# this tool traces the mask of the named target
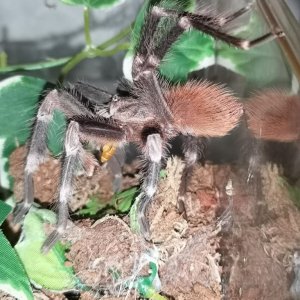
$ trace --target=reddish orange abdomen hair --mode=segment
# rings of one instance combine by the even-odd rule
[[[288,95],[287,92],[275,90],[269,90],[260,93],[252,97],[245,105],[245,111],[247,118],[248,127],[255,137],[270,140],[285,142],[295,141],[300,139],[300,95]]]
[[[242,106],[233,95],[233,94],[221,86],[204,81],[202,82],[189,82],[182,86],[175,86],[170,88],[165,94],[166,100],[174,117],[175,124],[181,132],[201,136],[209,136],[211,137],[224,136],[232,129],[237,125],[243,112]]]

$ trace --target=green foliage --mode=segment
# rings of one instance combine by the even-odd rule
[[[174,82],[182,82],[186,81],[189,73],[195,70],[203,68],[214,63],[214,42],[212,38],[201,33],[195,30],[193,30],[183,33],[176,43],[173,44],[169,52],[162,61],[159,69],[161,74],[170,80]]]
[[[10,154],[16,147],[25,143],[25,141],[29,138],[31,121],[35,115],[38,102],[41,96],[46,84],[45,80],[27,76],[15,76],[6,79],[0,82],[0,129],[1,127],[0,137],[5,139],[5,144],[3,153],[5,157]]]
[[[96,197],[92,197],[85,206],[86,207],[82,209],[76,214],[86,216],[95,217],[95,216],[99,217],[99,215],[110,213],[126,213],[130,210],[138,192],[138,187],[133,187],[118,193],[116,193],[107,203]],[[166,170],[160,170],[160,178],[164,179],[167,175],[166,174]]]
[[[28,277],[20,260],[18,256],[0,229],[0,290],[1,290],[19,299],[29,300],[33,300],[33,296]],[[0,226],[11,211],[11,207],[4,202],[0,200]]]
[[[0,74],[3,73],[13,72],[20,71],[30,71],[43,69],[55,67],[63,65],[67,62],[69,61],[70,57],[64,57],[66,58],[54,59],[50,59],[46,61],[43,61],[30,64],[21,64],[10,66],[6,66],[8,65],[2,66],[0,64]]]
[[[96,216],[98,212],[102,210],[107,207],[107,203],[101,202],[101,200],[96,197],[91,197],[85,206],[85,208],[80,209],[77,214],[80,215],[92,217],[92,216]]]
[[[54,86],[41,79],[28,76],[12,76],[0,82],[0,140],[0,166],[1,186],[8,189],[12,189],[12,182],[8,174],[8,159],[10,154],[18,147],[24,144],[29,137],[33,120],[37,111],[37,108],[40,100],[48,89]],[[62,149],[62,143],[65,125],[65,121],[61,114],[56,113],[53,121],[50,125],[48,140],[49,140],[49,147],[53,154],[56,155],[60,153]]]
[[[217,58],[218,64],[224,66],[224,67],[242,75],[247,79],[247,83],[248,89],[256,89],[265,88],[269,86],[274,86],[278,83],[279,84],[285,83],[289,86],[290,77],[289,72],[282,58],[282,53],[275,40],[251,49],[247,51],[238,49],[221,42],[218,43],[218,56]],[[253,36],[253,32],[257,36],[263,35],[264,31],[265,25],[257,14],[253,14],[249,23],[238,30],[239,31],[231,34],[246,37]]]
[[[6,218],[12,210],[12,207],[1,200],[0,201],[0,226],[2,225]]]
[[[137,187],[133,187],[131,188],[126,190],[122,192],[118,193],[114,195],[111,201],[113,206],[117,211],[121,213],[125,213],[128,212],[134,200],[137,193],[138,188]]]
[[[132,204],[135,198],[137,191],[137,187],[133,187],[126,190],[115,194],[109,202],[104,202],[99,199],[95,197],[91,198],[83,209],[79,210],[78,215],[83,215],[92,217],[101,215],[109,213],[125,213],[129,211]]]
[[[52,290],[59,291],[64,291],[74,289],[78,282],[75,276],[72,268],[65,265],[66,259],[65,254],[65,250],[59,242],[46,254],[41,253],[41,248],[46,238],[45,228],[45,223],[56,224],[56,215],[51,211],[44,209],[40,209],[32,208],[26,216],[24,221],[22,234],[23,238],[21,240],[15,247],[16,251],[20,257],[31,282],[38,286]]]
[[[69,5],[81,5],[87,7],[96,9],[99,8],[107,7],[115,5],[120,3],[124,0],[59,0],[62,2]]]
[[[59,111],[55,111],[54,113],[53,120],[49,126],[48,133],[48,147],[52,154],[56,156],[62,153],[63,149],[64,133],[65,135],[66,127],[66,122],[65,117],[63,113]]]
[[[1,186],[8,189],[11,188],[11,181],[8,175],[8,157],[17,147],[24,144],[30,135],[31,122],[35,115],[39,99],[41,96],[46,85],[45,80],[27,76],[12,76],[0,82],[0,161],[0,168]]]
[[[151,261],[149,263],[150,270],[150,274],[147,276],[142,276],[138,277],[136,282],[135,283],[137,289],[140,295],[141,296],[147,299],[160,300],[165,300],[167,299],[163,296],[159,295],[160,294],[156,291],[154,282],[158,277],[158,266],[155,262]]]

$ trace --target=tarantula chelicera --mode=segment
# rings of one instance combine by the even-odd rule
[[[54,110],[61,110],[69,121],[65,136],[62,169],[58,200],[58,218],[56,230],[51,233],[44,245],[43,250],[48,251],[59,238],[66,228],[68,215],[68,202],[72,194],[72,183],[78,163],[82,162],[86,165],[95,163],[93,157],[84,149],[83,144],[95,142],[102,145],[109,143],[121,146],[129,142],[134,142],[140,147],[147,165],[137,206],[137,216],[142,234],[149,239],[149,229],[145,214],[147,207],[157,188],[161,162],[166,153],[168,141],[179,134],[185,135],[184,144],[186,171],[198,160],[198,143],[196,137],[217,137],[224,136],[237,125],[244,109],[231,92],[222,86],[205,81],[190,81],[182,85],[172,85],[158,75],[158,66],[172,45],[183,32],[193,28],[238,48],[246,49],[281,35],[281,32],[272,32],[251,41],[232,36],[223,31],[222,27],[249,10],[249,7],[241,9],[231,15],[219,17],[175,11],[157,6],[150,6],[145,19],[132,67],[132,82],[123,79],[114,96],[80,81],[71,88],[63,88],[50,91],[40,105],[33,130],[25,166],[24,193],[26,197],[15,213],[15,220],[19,221],[32,205],[34,197],[33,182],[33,174],[47,154],[47,128],[53,117]],[[165,36],[157,38],[157,32],[162,23],[159,21],[163,18],[171,18],[173,22]],[[104,108],[99,102],[104,99],[109,100]]]

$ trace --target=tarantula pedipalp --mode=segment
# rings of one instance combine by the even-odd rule
[[[157,68],[171,46],[184,31],[194,28],[236,47],[247,49],[282,34],[281,32],[269,33],[252,41],[231,36],[222,31],[221,27],[249,10],[248,6],[226,17],[216,17],[175,11],[156,6],[150,6],[145,20],[133,63],[132,72],[133,82],[123,80],[114,96],[87,84],[77,83],[71,88],[52,90],[45,98],[39,108],[31,139],[26,163],[24,184],[25,192],[24,200],[15,213],[15,220],[19,221],[33,204],[34,195],[32,174],[46,157],[47,147],[47,132],[48,126],[53,117],[53,112],[58,109],[64,113],[68,121],[64,144],[63,164],[59,192],[57,229],[50,234],[43,247],[43,251],[48,251],[59,238],[66,228],[68,215],[68,201],[72,195],[72,182],[75,175],[77,165],[81,162],[88,165],[96,163],[91,154],[85,151],[83,144],[87,142],[108,143],[119,145],[134,141],[141,149],[147,163],[147,171],[141,189],[137,210],[141,233],[149,239],[149,229],[145,214],[146,209],[156,190],[162,158],[166,153],[167,144],[170,139],[179,134],[186,135],[185,152],[187,170],[198,159],[198,149],[193,136],[224,136],[237,125],[243,112],[242,108],[233,94],[221,86],[204,81],[195,81],[173,86],[158,75]],[[160,27],[161,18],[172,18],[173,22],[165,36],[159,39],[153,38]],[[104,110],[98,99],[107,99],[108,103]]]

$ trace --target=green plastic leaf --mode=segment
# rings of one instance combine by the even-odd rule
[[[63,149],[63,145],[65,132],[66,130],[66,120],[64,114],[61,112],[56,110],[54,113],[53,120],[49,126],[47,139],[48,137],[48,147],[52,154],[56,156],[62,153]]]
[[[7,56],[6,52],[2,51],[0,53],[0,71],[2,67],[3,68],[7,66]]]
[[[107,203],[104,203],[100,201],[97,197],[92,197],[87,203],[84,208],[80,209],[77,214],[80,215],[90,216],[94,216],[97,215],[98,212],[103,209],[107,206]]]
[[[0,200],[0,225],[2,225],[4,221],[12,210],[12,207],[4,202]]]
[[[25,218],[23,226],[23,237],[19,243],[15,247],[18,254],[21,259],[27,273],[30,279],[36,286],[40,286],[55,291],[64,291],[74,289],[79,282],[75,276],[72,268],[65,265],[66,259],[64,251],[66,251],[59,242],[46,254],[41,254],[41,248],[46,238],[44,227],[45,223],[49,223],[53,224],[56,223],[56,215],[51,211],[44,209],[40,209],[32,208]]]
[[[13,76],[0,82],[0,166],[1,188],[12,189],[12,181],[8,174],[8,159],[10,154],[18,147],[25,144],[30,135],[32,124],[37,111],[39,101],[42,100],[45,91],[54,86],[41,79],[28,76]],[[56,155],[62,151],[62,141],[64,132],[65,124],[64,118],[59,114],[55,112],[54,121],[50,126],[48,139],[49,141],[49,147],[53,154]]]
[[[69,5],[82,5],[91,8],[102,8],[111,6],[122,3],[125,0],[59,0],[62,2]]]
[[[0,229],[0,290],[1,290],[21,300],[34,300],[28,277],[20,260],[15,251],[10,244]],[[0,200],[0,223],[1,225],[11,210],[12,208],[4,202]]]
[[[242,75],[247,79],[248,89],[251,90],[279,85],[289,87],[290,85],[290,75],[282,57],[282,53],[275,40],[271,42],[267,42],[262,45],[258,46],[246,51],[234,48],[220,42],[220,46],[218,49],[217,64]],[[266,27],[262,20],[257,14],[253,14],[248,24],[240,28],[238,32],[234,32],[231,34],[246,37],[253,36],[253,32],[257,36],[262,36],[265,32],[261,30]]]
[[[129,211],[130,208],[133,202],[137,192],[138,188],[137,187],[133,187],[129,189],[119,193],[113,196],[112,200],[112,204],[118,212],[124,213]]]
[[[155,262],[151,261],[149,263],[150,270],[150,274],[148,276],[144,276],[138,277],[136,282],[135,283],[136,287],[138,291],[141,296],[147,299],[160,300],[167,300],[167,298],[163,296],[161,296],[155,288],[155,286],[154,281],[158,279],[158,266]]]
[[[38,102],[46,85],[46,81],[37,78],[26,76],[14,76],[0,82],[0,129],[1,127],[0,136],[1,137],[7,138],[5,149],[6,153],[11,152],[16,146],[24,144],[30,133],[30,127],[32,119],[35,115]]]
[[[195,30],[192,30],[187,32],[183,33],[176,43],[173,44],[170,50],[162,61],[159,69],[161,74],[165,77],[174,82],[183,82],[187,80],[187,77],[190,72],[207,67],[215,63],[214,48],[214,42],[212,38],[201,33]]]
[[[70,57],[64,57],[66,58],[53,59],[49,59],[49,60],[26,64],[10,65],[0,65],[0,74],[3,73],[13,72],[18,71],[23,71],[28,70],[26,71],[38,70],[43,69],[56,67],[62,65],[66,63],[70,60]],[[1,52],[0,54],[0,61],[1,59]]]
[[[8,158],[12,151],[19,146],[24,144],[30,135],[30,128],[32,120],[36,112],[37,105],[39,98],[43,91],[46,84],[46,81],[40,79],[26,76],[15,76],[6,79],[0,82],[0,166],[1,186],[8,189],[11,188],[11,181],[8,175]]]
[[[111,213],[125,213],[129,211],[132,204],[135,198],[138,189],[137,187],[133,187],[123,191],[115,194],[109,202],[104,202],[99,199],[93,196],[88,202],[83,209],[79,210],[78,215],[83,215],[92,217],[93,216],[99,216],[99,212],[106,213],[104,214]]]
[[[141,198],[142,194],[141,194],[137,197],[136,197],[135,201],[131,207],[129,214],[130,223],[130,227],[132,231],[136,233],[140,233],[141,232],[140,227],[138,220],[137,213],[138,204]]]
[[[24,299],[34,299],[28,278],[20,260],[11,246],[1,231],[0,234],[0,290],[1,290],[21,300]]]
[[[155,291],[152,285],[155,278],[157,276],[158,268],[155,263],[151,262],[149,262],[149,266],[151,271],[149,276],[142,276],[138,278],[137,283],[138,290],[141,296],[148,298],[150,298],[153,293],[153,291]]]

